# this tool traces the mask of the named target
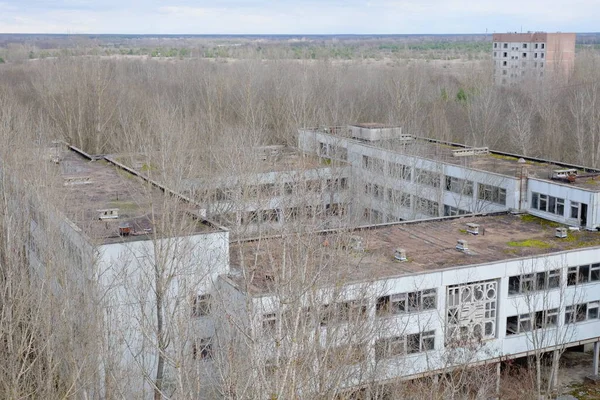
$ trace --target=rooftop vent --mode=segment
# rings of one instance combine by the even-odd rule
[[[473,148],[468,148],[453,150],[452,153],[454,157],[461,157],[479,155],[484,155],[489,154],[489,148],[487,147],[471,147]]]
[[[479,224],[472,223],[468,223],[466,224],[467,228],[467,233],[474,235],[478,235],[479,233]]]
[[[397,261],[402,261],[400,262],[407,261],[406,252],[406,250],[402,248],[396,248],[394,252],[394,259]]]
[[[468,245],[466,240],[462,240],[462,239],[457,241],[457,245],[454,247],[459,251],[464,252],[468,252]]]
[[[563,227],[557,227],[555,231],[555,237],[560,238],[566,238],[568,237],[567,232],[567,228]]]
[[[114,208],[112,209],[106,209],[96,210],[99,214],[99,219],[101,220],[114,219],[118,219],[119,217],[119,210],[118,208]]]
[[[128,236],[132,233],[132,229],[130,224],[128,223],[122,223],[120,224],[119,225],[119,235],[122,236]]]
[[[77,177],[65,177],[64,180],[64,186],[71,186],[80,185],[91,184],[92,182],[91,178],[88,176],[81,176]]]

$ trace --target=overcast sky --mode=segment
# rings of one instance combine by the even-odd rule
[[[195,0],[0,0],[0,33],[130,33],[153,34],[364,34],[473,33],[514,31],[585,32],[600,31],[600,0],[334,0]]]

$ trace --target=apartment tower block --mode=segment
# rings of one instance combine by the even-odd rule
[[[535,82],[549,77],[566,80],[573,70],[575,54],[575,33],[559,33],[529,32],[527,33],[505,33],[493,34],[493,43],[492,50],[494,65],[494,80],[497,85],[507,85],[524,84],[528,82]]]

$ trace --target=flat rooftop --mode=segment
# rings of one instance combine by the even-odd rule
[[[72,150],[61,150],[59,167],[64,187],[62,210],[69,219],[97,244],[104,244],[147,239],[155,234],[159,237],[163,236],[162,230],[166,230],[168,225],[175,223],[182,233],[191,234],[219,230],[219,228],[199,217],[194,206],[176,199],[172,196],[166,195],[163,191],[102,158],[91,160]]]
[[[249,287],[241,278],[242,274],[231,279],[254,294],[268,294],[277,281],[284,248],[289,268],[295,268],[293,254],[305,261],[304,255],[310,252],[323,267],[318,275],[330,283],[345,283],[372,281],[410,274],[414,274],[538,255],[579,248],[600,246],[600,233],[584,231],[568,232],[568,239],[555,238],[556,224],[528,215],[501,214],[490,216],[467,217],[411,222],[355,230],[349,233],[313,235],[312,243],[307,243],[308,239],[297,239],[287,240],[280,238],[251,241],[231,246],[231,267],[240,271],[244,268],[246,277],[252,277]],[[351,250],[352,236],[359,237],[365,251]],[[394,255],[397,248],[405,248],[407,261],[396,261]],[[467,232],[467,223],[479,224],[479,235],[474,235]],[[469,251],[465,253],[456,249],[457,240],[466,240]],[[242,265],[242,253],[246,264]],[[296,246],[305,248],[296,250]]]
[[[321,129],[308,129],[359,141],[366,145],[385,149],[409,156],[415,156],[441,162],[512,177],[520,177],[522,173],[530,177],[595,191],[600,190],[600,170],[549,160],[543,160],[534,158],[494,151],[489,149],[487,155],[480,152],[483,148],[475,148],[455,143],[449,143],[421,137],[406,138],[390,139],[369,142],[352,138],[349,130],[342,127],[333,127]],[[551,179],[554,170],[576,169],[578,178],[569,183],[566,179],[558,180]],[[467,155],[469,150],[473,150],[477,154]]]
[[[237,175],[236,167],[240,167],[240,173],[251,174],[256,174],[273,172],[292,171],[304,169],[324,168],[330,166],[316,156],[299,153],[297,149],[283,146],[263,146],[252,149],[246,159],[242,158],[234,160],[225,157],[222,163],[200,157],[207,152],[190,150],[191,155],[195,153],[197,157],[191,157],[190,162],[193,163],[192,174],[183,178],[201,178],[208,173],[211,179],[216,176]],[[137,171],[144,172],[150,171],[158,175],[162,172],[161,169],[169,163],[162,162],[161,158],[164,154],[157,153],[139,154],[132,153],[111,155],[111,157]]]

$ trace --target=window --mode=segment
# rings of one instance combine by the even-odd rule
[[[494,44],[494,48],[497,48],[497,44],[496,41]]]
[[[415,211],[426,215],[435,217],[439,216],[439,203],[426,199],[418,197],[415,197]]]
[[[596,320],[600,317],[599,311],[600,301],[592,301],[592,302],[573,305],[566,307],[565,316],[565,322],[566,324],[582,322],[590,320]]]
[[[591,282],[596,282],[600,281],[600,263],[596,263],[589,265],[584,265],[572,267],[569,267],[567,271],[567,285],[570,286]]]
[[[570,214],[570,218],[575,219],[579,219],[579,210],[580,204],[577,202],[575,202],[571,201]]]
[[[206,316],[210,314],[210,303],[211,297],[208,293],[203,295],[198,295],[193,297],[192,306],[192,317],[197,317]]]
[[[277,320],[276,314],[274,313],[265,313],[267,314],[263,314],[262,320],[262,324],[263,332],[267,334],[274,334],[276,330]]]
[[[367,305],[361,301],[348,301],[346,302],[339,302],[323,305],[321,308],[320,322],[321,326],[326,326],[331,323],[355,321],[357,320],[366,318],[367,314]]]
[[[506,329],[506,335],[512,335],[527,332],[533,329],[531,314],[520,314],[522,315],[512,316],[507,318]]]
[[[399,191],[401,190],[392,189],[388,189],[388,201],[392,202],[393,206],[399,206],[407,208],[411,208],[411,198],[410,194]]]
[[[496,57],[497,56],[497,52],[493,52],[493,57]]]
[[[507,66],[507,61],[503,61],[502,64],[503,66]]]
[[[446,176],[445,189],[449,191],[461,194],[468,196],[472,196],[473,192],[473,182],[471,181],[449,176]]]
[[[384,189],[382,186],[375,184],[373,184],[373,197],[376,199],[383,199],[384,193]]]
[[[400,164],[396,163],[390,162],[388,166],[388,172],[391,177],[397,178],[405,180],[410,180],[411,178],[411,168],[405,165]]]
[[[376,158],[372,158],[371,168],[370,169],[375,172],[382,174],[384,173],[385,167],[385,161],[381,159]]]
[[[318,155],[323,158],[330,159],[332,158],[345,161],[347,158],[347,149],[344,147],[336,146],[332,144],[322,143],[324,142],[319,142],[319,150]]]
[[[527,48],[527,43],[523,43],[522,48],[525,49]]]
[[[435,348],[435,331],[428,331],[415,334],[407,335],[406,345],[407,349],[407,353],[411,354],[421,352],[432,350]]]
[[[417,183],[418,183],[434,187],[440,187],[441,176],[437,173],[425,170],[419,169],[415,169],[416,175],[416,179]]]
[[[540,58],[544,59],[542,58],[544,58],[544,53],[540,53]]]
[[[541,43],[541,49],[544,49],[545,48],[545,44],[543,43]]]
[[[508,48],[508,43],[504,43],[503,46],[503,48],[506,48],[504,49]]]
[[[363,155],[362,158],[362,165],[363,169],[370,169],[371,165],[372,162],[370,157],[366,155]]]
[[[551,289],[559,287],[560,283],[560,270],[557,269],[548,271],[514,276],[509,277],[509,294],[515,294],[526,293],[531,291],[535,291]]]
[[[564,199],[554,197],[543,194],[532,192],[531,208],[550,213],[562,216],[564,215],[564,203],[565,203]]]
[[[295,183],[292,183],[288,182],[284,184],[284,190],[285,194],[291,195],[292,194],[295,192]]]
[[[444,205],[444,216],[449,216],[464,215],[469,213],[468,211],[460,209],[459,208],[447,205]]]
[[[536,43],[534,47],[536,49],[538,49],[538,43]]]
[[[536,58],[538,58],[538,53],[534,53],[534,58],[538,59]]]
[[[206,338],[200,340],[192,345],[192,355],[193,359],[197,359],[206,360],[212,358],[212,338]]]
[[[376,312],[378,316],[382,316],[405,313],[406,312],[416,312],[426,310],[431,310],[437,308],[437,294],[436,289],[427,289],[427,290],[404,293],[400,293],[381,297],[377,299]]]
[[[544,63],[542,61],[540,64],[540,68],[543,68],[544,67]]]
[[[381,173],[382,175],[385,167],[385,161],[380,159],[374,158],[363,154],[362,159],[362,165],[363,169],[366,169]]]
[[[522,58],[526,58],[527,57],[527,53],[522,53]]]
[[[478,199],[488,201],[499,204],[504,205],[506,204],[506,189],[490,185],[478,184]]]
[[[376,361],[384,359],[388,359],[397,356],[406,354],[406,337],[402,336],[398,336],[382,339],[380,339],[375,342],[375,357]]]
[[[503,56],[505,59],[508,55],[508,53],[507,52],[503,52]]]

